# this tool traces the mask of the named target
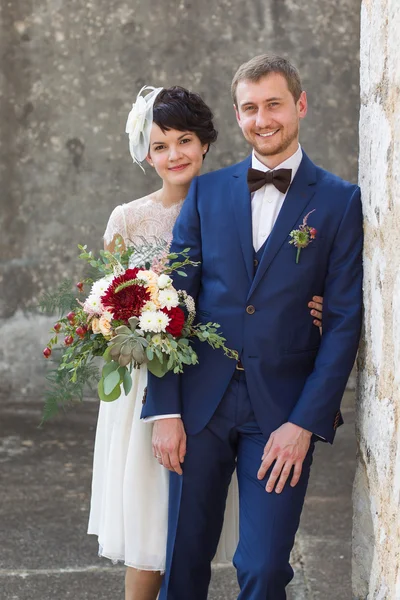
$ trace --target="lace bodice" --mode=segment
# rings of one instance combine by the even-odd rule
[[[112,242],[116,235],[121,235],[127,247],[138,242],[141,239],[151,240],[155,238],[170,241],[172,237],[172,229],[181,209],[183,200],[166,208],[153,194],[127,204],[120,205],[115,208],[111,214],[108,222],[104,236],[104,240],[108,244]]]

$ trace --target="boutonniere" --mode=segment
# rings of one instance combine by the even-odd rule
[[[300,253],[302,249],[307,248],[310,243],[316,238],[317,231],[315,228],[308,225],[308,216],[316,210],[314,209],[307,214],[304,218],[302,223],[299,228],[291,231],[290,234],[291,239],[289,243],[294,245],[297,249],[296,262],[297,265],[299,263]]]

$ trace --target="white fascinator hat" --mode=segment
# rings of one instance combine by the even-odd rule
[[[156,98],[163,88],[155,88],[151,86],[144,86],[139,92],[130,112],[126,124],[126,132],[129,136],[129,149],[134,163],[138,164],[144,172],[144,169],[141,163],[146,157],[149,150],[151,128],[153,121],[153,108]]]

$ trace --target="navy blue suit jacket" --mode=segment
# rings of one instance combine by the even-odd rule
[[[228,345],[239,352],[245,368],[249,394],[258,423],[266,437],[285,422],[290,421],[332,442],[336,428],[341,422],[340,403],[357,351],[361,325],[362,303],[362,213],[359,188],[318,167],[303,153],[303,159],[286,197],[255,275],[252,236],[251,201],[246,179],[251,157],[236,165],[195,178],[174,228],[172,251],[178,252],[189,246],[191,259],[202,262],[200,267],[187,269],[188,278],[177,277],[176,286],[187,290],[196,300],[199,320],[219,322]],[[235,362],[205,343],[195,343],[200,364],[187,368],[183,375],[168,374],[161,380],[149,374],[147,398],[141,417],[181,412],[187,433],[196,434],[206,426],[222,397],[234,372]],[[289,243],[291,230],[297,229],[306,214],[312,210],[308,224],[317,229],[316,239],[300,253],[300,263],[296,265],[296,248]],[[309,315],[308,303],[313,295],[324,295],[323,337]]]

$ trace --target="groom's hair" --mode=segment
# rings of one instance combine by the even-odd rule
[[[294,65],[284,58],[276,55],[270,55],[264,54],[255,57],[240,66],[233,78],[231,86],[231,93],[235,106],[237,106],[237,101],[236,94],[238,83],[243,80],[248,80],[253,82],[257,82],[264,77],[272,73],[279,73],[286,79],[288,87],[296,103],[299,99],[302,91],[302,86],[300,76],[298,71]]]
[[[163,132],[172,129],[185,132],[192,132],[196,134],[202,144],[208,144],[207,154],[211,143],[216,141],[218,133],[214,126],[212,111],[199,95],[184,88],[179,86],[172,87],[163,89],[158,95],[154,103],[153,112],[153,121],[160,127]]]

